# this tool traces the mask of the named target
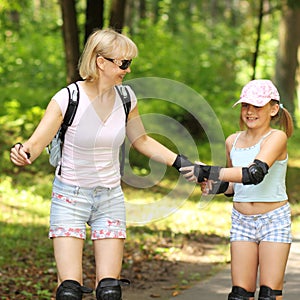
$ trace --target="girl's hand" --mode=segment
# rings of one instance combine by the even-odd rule
[[[206,180],[200,183],[202,194],[202,195],[206,196],[209,195],[211,190],[212,190],[212,186],[213,182],[212,180]]]
[[[27,149],[25,149],[21,143],[16,143],[11,149],[10,154],[10,158],[13,163],[18,166],[25,166],[31,164],[30,158],[30,154]]]

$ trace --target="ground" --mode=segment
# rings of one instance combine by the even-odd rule
[[[130,279],[131,283],[130,287],[123,287],[123,300],[138,300],[157,299],[166,300],[176,296],[192,286],[192,285],[213,275],[228,262],[228,252],[223,248],[229,246],[225,240],[215,236],[211,237],[186,238],[183,240],[180,248],[176,248],[173,253],[167,255],[157,254],[153,256],[150,250],[142,252],[129,250],[125,251],[124,265],[122,277]],[[174,246],[174,241],[164,239],[160,241],[161,247]],[[87,296],[83,299],[95,299],[95,298]]]
[[[184,290],[189,288],[194,284],[211,276],[228,262],[228,240],[215,236],[187,235],[164,238],[152,235],[144,241],[137,240],[126,244],[125,249],[123,267],[121,277],[129,279],[132,284],[128,287],[123,287],[123,300],[139,300],[156,299],[166,300],[176,296]],[[36,245],[33,240],[31,248],[17,249],[11,253],[12,261],[6,261],[0,270],[0,300],[8,300],[23,299],[27,300],[55,299],[56,271],[53,258],[50,254],[51,248],[43,258],[37,258],[37,253],[46,249]],[[83,261],[84,271],[84,284],[89,287],[94,287],[95,278],[94,273],[94,260],[92,248],[92,244],[86,244]],[[85,300],[95,299],[95,294],[83,296]]]

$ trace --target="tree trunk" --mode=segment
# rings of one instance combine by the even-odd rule
[[[84,44],[86,43],[87,39],[92,32],[96,29],[100,29],[103,28],[104,20],[104,16],[103,18],[104,12],[104,0],[87,0],[86,15],[85,33],[85,37]]]
[[[110,12],[110,21],[109,23],[111,28],[121,33],[124,25],[124,18],[125,14],[126,0],[112,0]]]
[[[65,50],[66,61],[67,73],[67,83],[73,82],[80,79],[77,66],[80,55],[77,19],[75,4],[75,0],[60,0],[60,4],[62,13],[63,23],[63,35]]]
[[[280,24],[279,33],[279,45],[277,57],[276,67],[275,82],[279,90],[282,99],[286,107],[293,116],[295,112],[295,106],[296,84],[295,77],[296,79],[297,60],[297,54],[300,43],[300,7],[291,8],[284,2],[282,9],[282,19]]]

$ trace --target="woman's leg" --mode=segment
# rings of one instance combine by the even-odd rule
[[[235,286],[240,287],[244,289],[248,292],[255,292],[256,288],[257,273],[258,267],[258,247],[257,243],[253,242],[243,241],[236,241],[231,243],[231,267],[232,285]],[[254,299],[254,297],[250,297],[249,299]]]
[[[122,266],[124,243],[124,239],[110,238],[94,240],[94,247],[96,267],[96,283],[98,283],[101,279],[109,277],[118,279],[120,276]]]
[[[267,286],[273,290],[277,290],[281,291],[283,288],[284,276],[287,262],[290,249],[290,243],[268,242],[261,242],[259,246],[259,254],[260,276],[260,286]],[[276,299],[280,300],[284,298],[281,296],[277,296]]]
[[[97,285],[96,290],[96,294],[97,300],[111,299],[112,300],[122,300],[122,295],[121,282],[119,281],[122,265],[124,243],[124,239],[111,238],[94,240],[94,246],[96,266],[96,281]]]
[[[56,262],[58,275],[58,285],[65,280],[74,280],[78,282],[82,285],[82,254],[83,250],[84,240],[82,239],[71,237],[58,237],[53,239],[54,254]]]

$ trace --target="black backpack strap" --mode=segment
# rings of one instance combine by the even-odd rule
[[[131,100],[130,95],[128,89],[124,86],[120,85],[122,86],[117,86],[115,87],[122,101],[126,117],[126,123],[127,123],[129,112],[130,114],[131,106]]]
[[[69,97],[68,102],[68,106],[61,126],[59,135],[61,140],[61,148],[60,146],[61,155],[62,157],[62,150],[64,142],[66,132],[68,127],[71,126],[75,116],[79,103],[80,96],[78,84],[75,81],[73,84],[75,85],[76,89],[77,90],[74,89],[71,91],[70,87],[72,84],[66,87],[68,92]],[[59,167],[58,174],[59,175],[61,175],[61,162]]]
[[[76,91],[74,88],[71,92],[70,86],[72,85],[70,85],[67,87],[69,98],[68,106],[65,114],[63,122],[61,126],[60,137],[62,142],[64,142],[64,139],[67,128],[71,125],[72,125],[72,123],[76,114],[77,108],[78,108],[79,100],[80,97],[78,84],[76,82],[72,84],[74,84],[76,88]]]
[[[115,87],[122,101],[125,113],[125,124],[127,124],[128,116],[130,112],[131,108],[131,102],[130,95],[128,89],[124,86],[117,86]],[[120,169],[120,173],[122,177],[124,174],[125,162],[125,140],[121,146],[121,150]]]

